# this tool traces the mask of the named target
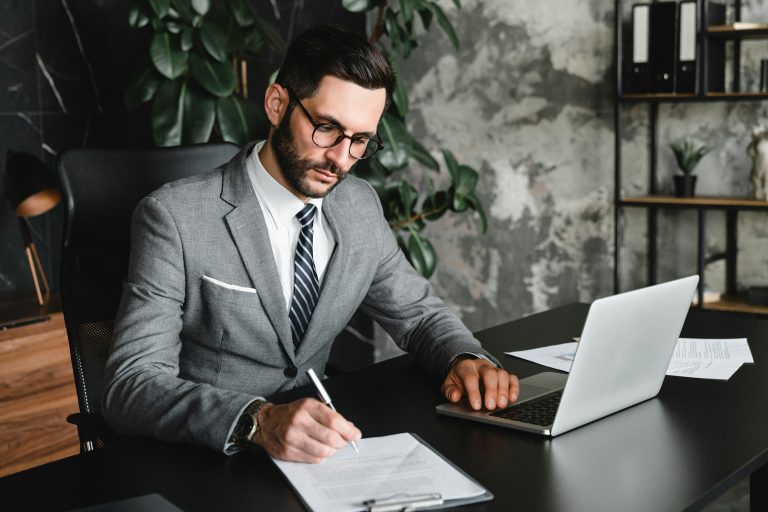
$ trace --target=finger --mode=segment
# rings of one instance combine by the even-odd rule
[[[497,390],[498,380],[496,368],[487,368],[482,371],[481,377],[482,375],[483,384],[485,395],[485,407],[490,410],[495,409],[497,401]]]
[[[305,435],[301,436],[297,435],[297,437],[290,439],[290,443],[286,438],[286,443],[278,455],[278,458],[299,462],[317,463],[321,462],[335,453],[335,448],[323,444]]]
[[[464,393],[464,390],[460,380],[458,381],[454,379],[453,370],[446,378],[443,383],[442,390],[444,395],[449,401],[454,402],[458,402],[461,398]]]
[[[317,423],[339,435],[344,444],[345,442],[361,439],[362,435],[359,429],[353,423],[349,421],[340,414],[318,401],[316,401],[317,405],[311,408],[310,414]],[[341,446],[333,445],[339,447]]]
[[[480,410],[482,406],[481,396],[479,386],[479,379],[476,372],[467,372],[461,376],[463,386],[466,391],[468,400],[471,407],[476,410]]]
[[[498,395],[497,397],[498,407],[502,408],[507,406],[509,398],[510,376],[507,372],[502,369],[497,372],[498,383],[497,384]]]
[[[519,380],[516,375],[510,374],[509,377],[509,402],[516,402],[519,397]]]

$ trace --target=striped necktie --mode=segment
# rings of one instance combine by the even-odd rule
[[[292,332],[294,345],[297,349],[302,339],[319,296],[319,283],[313,259],[313,223],[316,211],[316,207],[312,204],[307,204],[296,216],[301,226],[294,259],[294,287],[289,316]]]

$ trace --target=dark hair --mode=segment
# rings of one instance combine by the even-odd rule
[[[276,78],[277,83],[291,90],[301,100],[315,95],[324,76],[330,75],[356,84],[369,90],[386,88],[386,108],[389,104],[395,80],[392,69],[386,57],[363,37],[352,32],[326,25],[321,25],[305,31],[292,41]]]

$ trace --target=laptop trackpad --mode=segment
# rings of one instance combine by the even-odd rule
[[[543,372],[520,380],[520,395],[518,402],[524,401],[534,397],[539,396],[557,390],[564,388],[568,376],[567,374],[551,372]]]

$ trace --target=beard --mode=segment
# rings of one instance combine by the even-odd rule
[[[323,198],[346,177],[346,173],[327,160],[323,161],[316,161],[300,158],[293,135],[288,124],[291,112],[287,112],[280,124],[274,130],[271,141],[273,150],[286,180],[299,192],[306,197],[313,198]],[[307,176],[308,171],[313,168],[331,172],[336,176],[337,181],[326,189],[320,191],[311,189],[311,183]]]

